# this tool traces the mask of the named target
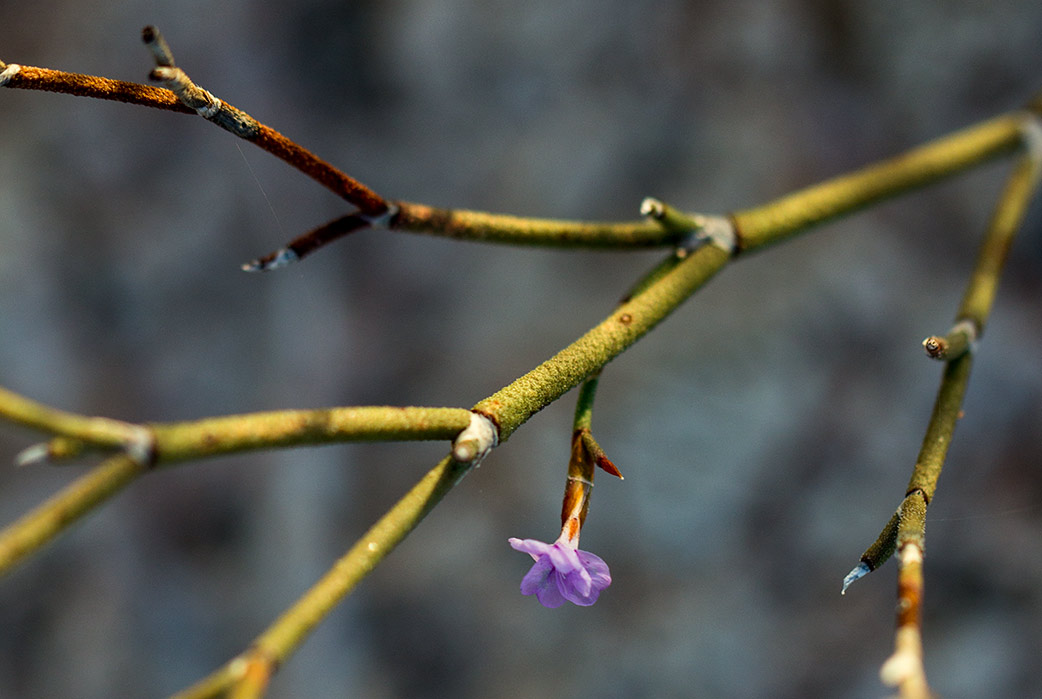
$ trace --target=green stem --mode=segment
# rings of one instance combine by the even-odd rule
[[[62,435],[73,439],[85,441],[100,447],[113,448],[123,448],[140,439],[141,427],[132,424],[107,418],[83,416],[52,408],[0,387],[0,415],[15,423],[34,429]]]
[[[368,406],[364,407],[341,407],[312,410],[288,410],[208,418],[203,420],[152,425],[159,463],[168,463],[250,450],[349,441],[379,441],[452,439],[469,424],[471,411],[461,408]]]
[[[895,549],[907,541],[916,543],[922,548],[924,544],[925,507],[932,501],[961,410],[973,362],[972,342],[958,352],[951,352],[947,361],[929,423],[906,492],[906,497],[896,517],[897,531],[894,517],[888,522],[876,543],[861,558],[867,563],[865,557],[872,553],[874,562],[869,564],[874,569],[886,561]],[[1029,144],[1027,151],[1017,162],[1003,190],[980,249],[974,271],[969,281],[956,319],[971,321],[979,333],[986,323],[994,301],[999,277],[1013,238],[1023,219],[1042,172],[1042,160],[1036,146]],[[1027,128],[1038,128],[1037,124],[1028,123],[1022,120],[1019,127],[1022,135]],[[922,500],[922,518],[915,514],[918,510],[908,508]],[[958,338],[951,339],[959,344]]]
[[[491,396],[476,404],[473,409],[492,418],[498,426],[500,442],[506,440],[510,434],[534,414],[591,375],[647,333],[720,270],[730,258],[729,252],[708,243],[689,255],[638,295],[618,306],[610,316],[560,352]]]
[[[1027,117],[1022,112],[1004,115],[949,135],[895,157],[793,193],[759,207],[733,213],[733,219],[738,231],[741,251],[750,251],[779,241],[808,227],[864,207],[879,200],[931,183],[1011,151],[1021,143],[1023,126]]]
[[[529,218],[465,210],[446,210],[408,202],[395,202],[401,210],[392,225],[392,229],[474,241],[558,247],[587,247],[612,249],[657,247],[674,244],[684,237],[683,233],[667,228],[655,221],[611,222],[598,222]]]
[[[575,415],[573,423],[573,430],[575,431],[591,429],[592,423],[592,414],[594,401],[599,381],[599,371],[588,377],[582,384],[576,404]]]
[[[0,576],[26,557],[43,546],[97,505],[122,489],[145,471],[146,467],[136,460],[124,454],[118,454],[109,458],[54,496],[29,512],[0,532]]]
[[[433,508],[470,470],[470,466],[445,457],[362,536],[346,554],[305,594],[251,644],[250,649],[241,656],[185,692],[182,696],[189,697],[214,696],[201,691],[219,692],[240,678],[231,669],[236,662],[260,660],[274,668],[287,658],[340,601],[397,546]]]
[[[894,513],[883,529],[876,541],[862,554],[860,561],[868,566],[869,571],[877,569],[891,557],[896,549],[899,520],[899,511]]]
[[[972,353],[966,353],[956,359],[947,362],[933,410],[911,478],[905,492],[911,493],[917,490],[922,492],[927,503],[932,500],[954,432],[955,426],[959,416],[972,365]]]
[[[976,263],[957,315],[957,320],[970,320],[976,325],[977,337],[981,336],[995,298],[1001,273],[1014,237],[1021,224],[1033,195],[1037,188],[1042,170],[1042,154],[1029,152],[1018,160],[1006,183],[978,255]]]

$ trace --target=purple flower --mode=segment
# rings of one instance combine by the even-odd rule
[[[599,557],[591,553],[577,549],[577,538],[569,541],[562,538],[551,545],[537,540],[512,538],[508,541],[514,549],[530,554],[536,562],[521,582],[521,592],[525,595],[535,594],[539,602],[548,609],[561,606],[565,600],[581,606],[590,606],[596,601],[601,591],[610,585],[611,579],[607,564]]]

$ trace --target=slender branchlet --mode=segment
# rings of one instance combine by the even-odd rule
[[[0,416],[12,422],[34,429],[53,433],[70,439],[63,446],[67,448],[77,443],[85,443],[101,448],[123,450],[132,458],[144,466],[151,466],[155,459],[156,448],[154,435],[150,429],[144,426],[102,417],[88,417],[52,408],[0,387]],[[37,445],[22,452],[16,460],[19,465],[26,465],[49,458],[51,451],[46,445]]]
[[[922,445],[905,495],[921,494],[925,506],[932,501],[956,424],[962,413],[962,404],[972,365],[973,350],[992,308],[1000,274],[1015,232],[1019,227],[1042,173],[1042,130],[1038,116],[1026,111],[1017,115],[1014,123],[1024,149],[1007,181],[989,225],[952,330],[945,337],[930,336],[922,343],[928,355],[946,361],[945,369]],[[895,552],[899,512],[887,523],[876,542],[863,554],[859,563],[844,580],[843,591],[853,582],[883,564]]]
[[[697,215],[689,215],[658,199],[651,197],[646,197],[640,205],[640,214],[660,223],[664,228],[682,233],[690,234],[701,230],[704,226],[704,217]]]
[[[254,672],[264,671],[268,677],[289,657],[310,633],[329,613],[431,510],[463,477],[473,466],[447,456],[429,472],[358,540],[354,545],[323,577],[251,644],[245,652],[180,695],[185,698],[218,696],[248,679],[246,669],[252,667]]]
[[[867,548],[860,558],[858,563],[845,577],[842,585],[841,594],[845,594],[848,587],[854,582],[877,569],[892,556],[896,548],[897,534],[899,519],[899,511],[897,511],[886,524],[876,541]]]
[[[126,453],[110,457],[57,494],[27,513],[0,532],[0,576],[51,541],[71,524],[120,491],[148,469],[146,465]]]
[[[580,388],[573,425],[573,455],[577,446],[583,451],[584,457],[594,465],[614,476],[623,479],[621,472],[607,456],[605,452],[593,436],[592,431],[592,417],[593,405],[600,377],[599,371],[586,379]]]
[[[957,421],[962,415],[962,403],[971,369],[976,340],[983,331],[992,307],[1001,273],[1014,235],[1019,227],[1042,172],[1042,132],[1038,116],[1028,113],[1020,117],[1018,132],[1024,149],[1005,185],[983,241],[952,330],[945,337],[931,336],[922,343],[928,355],[947,362],[931,416],[904,500],[877,540],[863,555],[860,563],[844,580],[843,589],[882,563],[896,550],[899,562],[897,615],[894,653],[881,667],[881,678],[885,684],[899,688],[901,697],[924,699],[931,696],[923,665],[922,630],[923,556],[925,545],[925,519],[927,508],[933,498]]]
[[[599,380],[599,371],[583,382],[579,392],[574,419],[569,462],[561,513],[562,534],[567,534],[569,540],[577,539],[581,529],[585,522],[594,483],[594,469],[598,466],[621,478],[621,474],[592,438],[591,430],[593,405]]]
[[[1023,143],[1024,113],[1019,112],[1001,116],[952,134],[895,157],[799,191],[758,207],[735,212],[732,216],[738,234],[741,251],[751,251],[782,240],[811,226],[864,207],[882,199],[923,186],[1009,152]]]
[[[308,232],[290,242],[287,246],[242,265],[243,271],[269,271],[299,260],[318,249],[338,239],[363,228],[390,229],[399,211],[399,206],[390,202],[387,209],[381,214],[372,217],[361,212],[341,217]]]
[[[651,248],[677,244],[683,237],[683,233],[667,229],[653,221],[613,222],[596,222],[532,218],[465,210],[440,209],[416,203],[397,202],[401,210],[392,227],[398,230],[473,241],[556,247],[574,247],[612,249]]]
[[[142,39],[153,55],[157,65],[150,74],[150,79],[164,84],[188,108],[234,134],[255,143],[321,183],[354,205],[366,216],[380,216],[388,210],[388,202],[364,185],[343,173],[280,133],[262,124],[246,113],[222,101],[209,92],[195,85],[185,72],[175,65],[173,55],[166,41],[155,27],[149,26],[142,31]]]
[[[491,396],[475,405],[474,409],[493,418],[499,428],[499,437],[502,442],[528,418],[599,370],[608,362],[642,337],[720,270],[731,256],[715,245],[705,245],[681,261],[639,294],[618,306],[610,316],[551,358]]]
[[[1024,146],[1024,153],[1018,158],[1001,194],[978,254],[976,262],[957,314],[957,320],[967,320],[974,324],[977,338],[982,335],[996,295],[1001,274],[1014,237],[1025,215],[1042,173],[1042,128],[1039,117],[1026,112],[1021,119],[1019,132]]]
[[[278,411],[219,417],[187,422],[139,425],[102,418],[86,417],[55,410],[0,388],[0,416],[26,426],[60,435],[47,443],[30,446],[15,458],[19,465],[78,457],[88,449],[121,449],[123,453],[112,458],[0,532],[0,574],[11,568],[152,467],[251,450],[334,442],[453,439],[475,424],[473,412],[462,408],[390,407],[380,406]]]

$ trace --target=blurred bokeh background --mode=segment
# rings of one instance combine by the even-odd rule
[[[492,454],[317,631],[273,681],[271,697],[876,697],[886,694],[876,675],[892,644],[895,568],[892,563],[839,596],[840,581],[898,504],[919,447],[941,368],[921,355],[921,338],[948,328],[1007,165],[1003,162],[860,214],[736,263],[604,373],[593,429],[627,480],[599,478],[582,544],[608,561],[615,581],[594,607],[545,610],[517,589],[531,561],[507,547],[507,537],[555,538],[575,394],[546,409]],[[647,194],[695,211],[722,212],[752,205],[1021,105],[1042,86],[1042,4],[901,1],[557,2],[76,2],[3,3],[0,59],[142,82],[151,66],[138,32],[152,22],[165,33],[179,62],[200,85],[292,137],[390,198],[535,216],[631,220]],[[1,90],[0,103],[0,384],[60,408],[133,420],[172,420],[277,408],[359,404],[472,405],[548,357],[609,313],[615,301],[662,253],[547,251],[462,243],[402,234],[363,232],[276,274],[245,275],[238,265],[349,209],[300,173],[197,118],[37,92]],[[201,462],[151,474],[0,582],[0,697],[150,697],[181,689],[240,651],[445,452],[447,444],[383,444],[298,449]],[[1042,207],[1036,204],[1013,250],[927,529],[926,664],[933,686],[946,697],[1042,696],[1042,315]],[[4,424],[0,436],[0,521],[7,524],[76,477],[86,466],[13,468],[12,457],[40,437]]]

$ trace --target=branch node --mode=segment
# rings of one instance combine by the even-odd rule
[[[162,83],[169,89],[174,92],[182,103],[193,109],[201,116],[207,119],[213,119],[221,110],[223,103],[211,93],[206,90],[195,85],[183,70],[175,66],[167,66],[161,65],[150,71],[149,78],[154,81]]]
[[[1027,112],[1021,126],[1022,141],[1027,154],[1030,159],[1037,164],[1042,163],[1042,116],[1033,112]]]
[[[371,228],[378,229],[390,229],[394,222],[394,220],[400,212],[400,208],[398,205],[388,202],[387,207],[382,213],[374,215],[368,215],[360,212],[358,216],[367,223]]]
[[[978,325],[970,319],[964,319],[955,323],[946,336],[930,336],[923,340],[922,345],[927,355],[934,359],[949,361],[956,359],[966,353],[975,351],[978,335]]]
[[[452,458],[459,463],[469,464],[476,468],[485,457],[498,443],[498,431],[494,422],[486,416],[471,410],[470,423],[455,439],[452,448]]]
[[[149,468],[156,463],[157,457],[156,437],[152,429],[143,425],[130,425],[130,436],[127,442],[126,452],[129,457],[142,467]]]
[[[702,227],[693,237],[700,243],[706,242],[722,249],[730,255],[734,253],[737,248],[738,236],[734,225],[730,219],[722,216],[700,216]]]
[[[738,237],[734,224],[727,217],[683,213],[671,206],[653,197],[646,197],[641,204],[640,211],[642,215],[654,219],[667,229],[685,233],[676,251],[678,257],[683,258],[706,242],[725,250],[729,255],[734,253],[737,247]]]
[[[7,64],[0,73],[0,87],[6,85],[12,77],[14,77],[21,69],[21,65],[13,63],[11,64]]]

